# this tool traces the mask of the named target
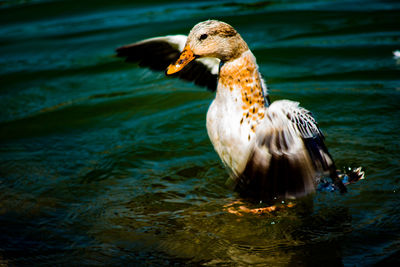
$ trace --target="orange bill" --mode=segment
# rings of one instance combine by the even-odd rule
[[[182,52],[180,56],[176,62],[175,63],[168,66],[166,74],[169,75],[176,73],[183,69],[187,64],[196,58],[193,53],[189,46],[190,45],[187,45]]]

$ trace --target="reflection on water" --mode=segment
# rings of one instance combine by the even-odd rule
[[[191,3],[150,1],[140,4],[123,1],[82,2],[78,9],[71,0],[55,1],[4,1],[0,3],[0,86],[0,264],[9,265],[86,265],[105,264],[166,265],[177,264],[282,266],[337,265],[394,265],[399,259],[399,218],[400,146],[398,131],[400,120],[400,70],[392,52],[399,49],[399,4],[391,1],[243,1],[239,3],[227,1]],[[195,86],[124,62],[114,56],[114,48],[147,37],[188,32],[195,23],[208,18],[224,20],[236,28],[252,48],[269,86],[272,100],[287,99],[298,101],[315,115],[338,166],[363,166],[367,175],[366,180],[352,186],[346,195],[322,192],[297,201],[295,206],[268,214],[238,216],[228,213],[224,207],[236,201],[238,196],[225,186],[227,174],[208,139],[205,127],[205,116],[213,94]]]

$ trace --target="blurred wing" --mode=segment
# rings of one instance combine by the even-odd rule
[[[327,149],[326,145],[324,143],[324,137],[315,120],[311,112],[299,106],[299,103],[285,100],[279,101],[282,108],[285,112],[288,119],[293,123],[302,139],[312,160],[315,170],[321,175],[328,173],[330,175],[334,173],[336,174],[336,168],[333,160]],[[335,179],[334,176],[330,178]]]
[[[324,138],[315,120],[309,111],[300,107],[297,102],[283,100],[273,102],[267,110],[263,122],[259,125],[256,133],[257,137],[254,147],[243,172],[237,179],[237,188],[244,197],[256,198],[262,200],[270,200],[281,197],[287,198],[303,196],[311,192],[315,191],[315,186],[321,176],[328,173],[336,184],[342,189],[339,183],[341,183],[337,177],[335,165],[323,141]]]
[[[275,101],[266,110],[265,116],[262,123],[257,127],[255,144],[242,175],[238,177],[237,188],[242,196],[266,201],[278,198],[283,198],[300,197],[315,191],[316,179],[315,172],[311,158],[295,124],[288,118],[285,109],[285,103],[281,101]]]
[[[117,55],[119,57],[124,57],[127,62],[138,62],[141,67],[148,67],[154,70],[161,71],[165,71],[170,64],[175,62],[178,58],[185,45],[187,37],[184,35],[172,35],[170,36],[158,37],[148,39],[138,42],[120,47],[116,49]],[[212,91],[215,91],[217,86],[217,80],[220,60],[215,58],[202,58],[191,61],[184,69],[173,75],[171,75],[188,81],[192,81],[197,85],[206,87]]]
[[[324,142],[324,137],[310,111],[298,106],[300,103],[288,101],[279,101],[283,103],[287,116],[296,127],[300,136],[301,136],[311,158],[314,167],[318,176],[329,175],[333,182],[339,189],[341,193],[348,192],[342,181],[339,179],[334,161],[327,148]]]

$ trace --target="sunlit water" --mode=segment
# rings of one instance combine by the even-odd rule
[[[356,266],[398,263],[400,255],[400,185],[400,62],[394,59],[392,52],[400,48],[400,4],[395,1],[243,1],[178,2],[148,1],[140,5],[129,1],[0,1],[0,265],[145,265],[194,264],[215,265],[304,266],[325,264]],[[367,179],[350,187],[346,195],[321,192],[299,201],[295,207],[262,216],[250,215],[238,216],[228,213],[224,207],[239,197],[224,185],[228,176],[208,139],[205,126],[206,111],[214,95],[204,89],[128,63],[114,56],[114,49],[120,45],[155,36],[188,32],[194,24],[210,17],[231,23],[241,34],[253,51],[269,86],[272,100],[287,98],[299,102],[313,112],[327,138],[326,142],[339,168],[363,166]]]

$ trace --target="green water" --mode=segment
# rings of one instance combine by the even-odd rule
[[[394,60],[392,52],[400,47],[400,4],[396,1],[202,1],[147,1],[140,3],[129,1],[17,1],[0,1],[0,265],[146,265],[297,266],[341,265],[354,266],[399,264],[400,254],[400,139],[400,61]],[[271,99],[292,99],[313,112],[327,138],[326,142],[339,168],[362,166],[366,172],[366,179],[350,187],[346,195],[321,192],[299,201],[295,207],[262,216],[250,215],[238,216],[228,213],[223,207],[239,197],[224,185],[228,176],[208,138],[205,126],[205,116],[214,94],[192,84],[169,78],[114,57],[114,49],[118,46],[153,36],[187,33],[195,23],[210,18],[226,21],[237,29],[252,49],[270,89]]]

